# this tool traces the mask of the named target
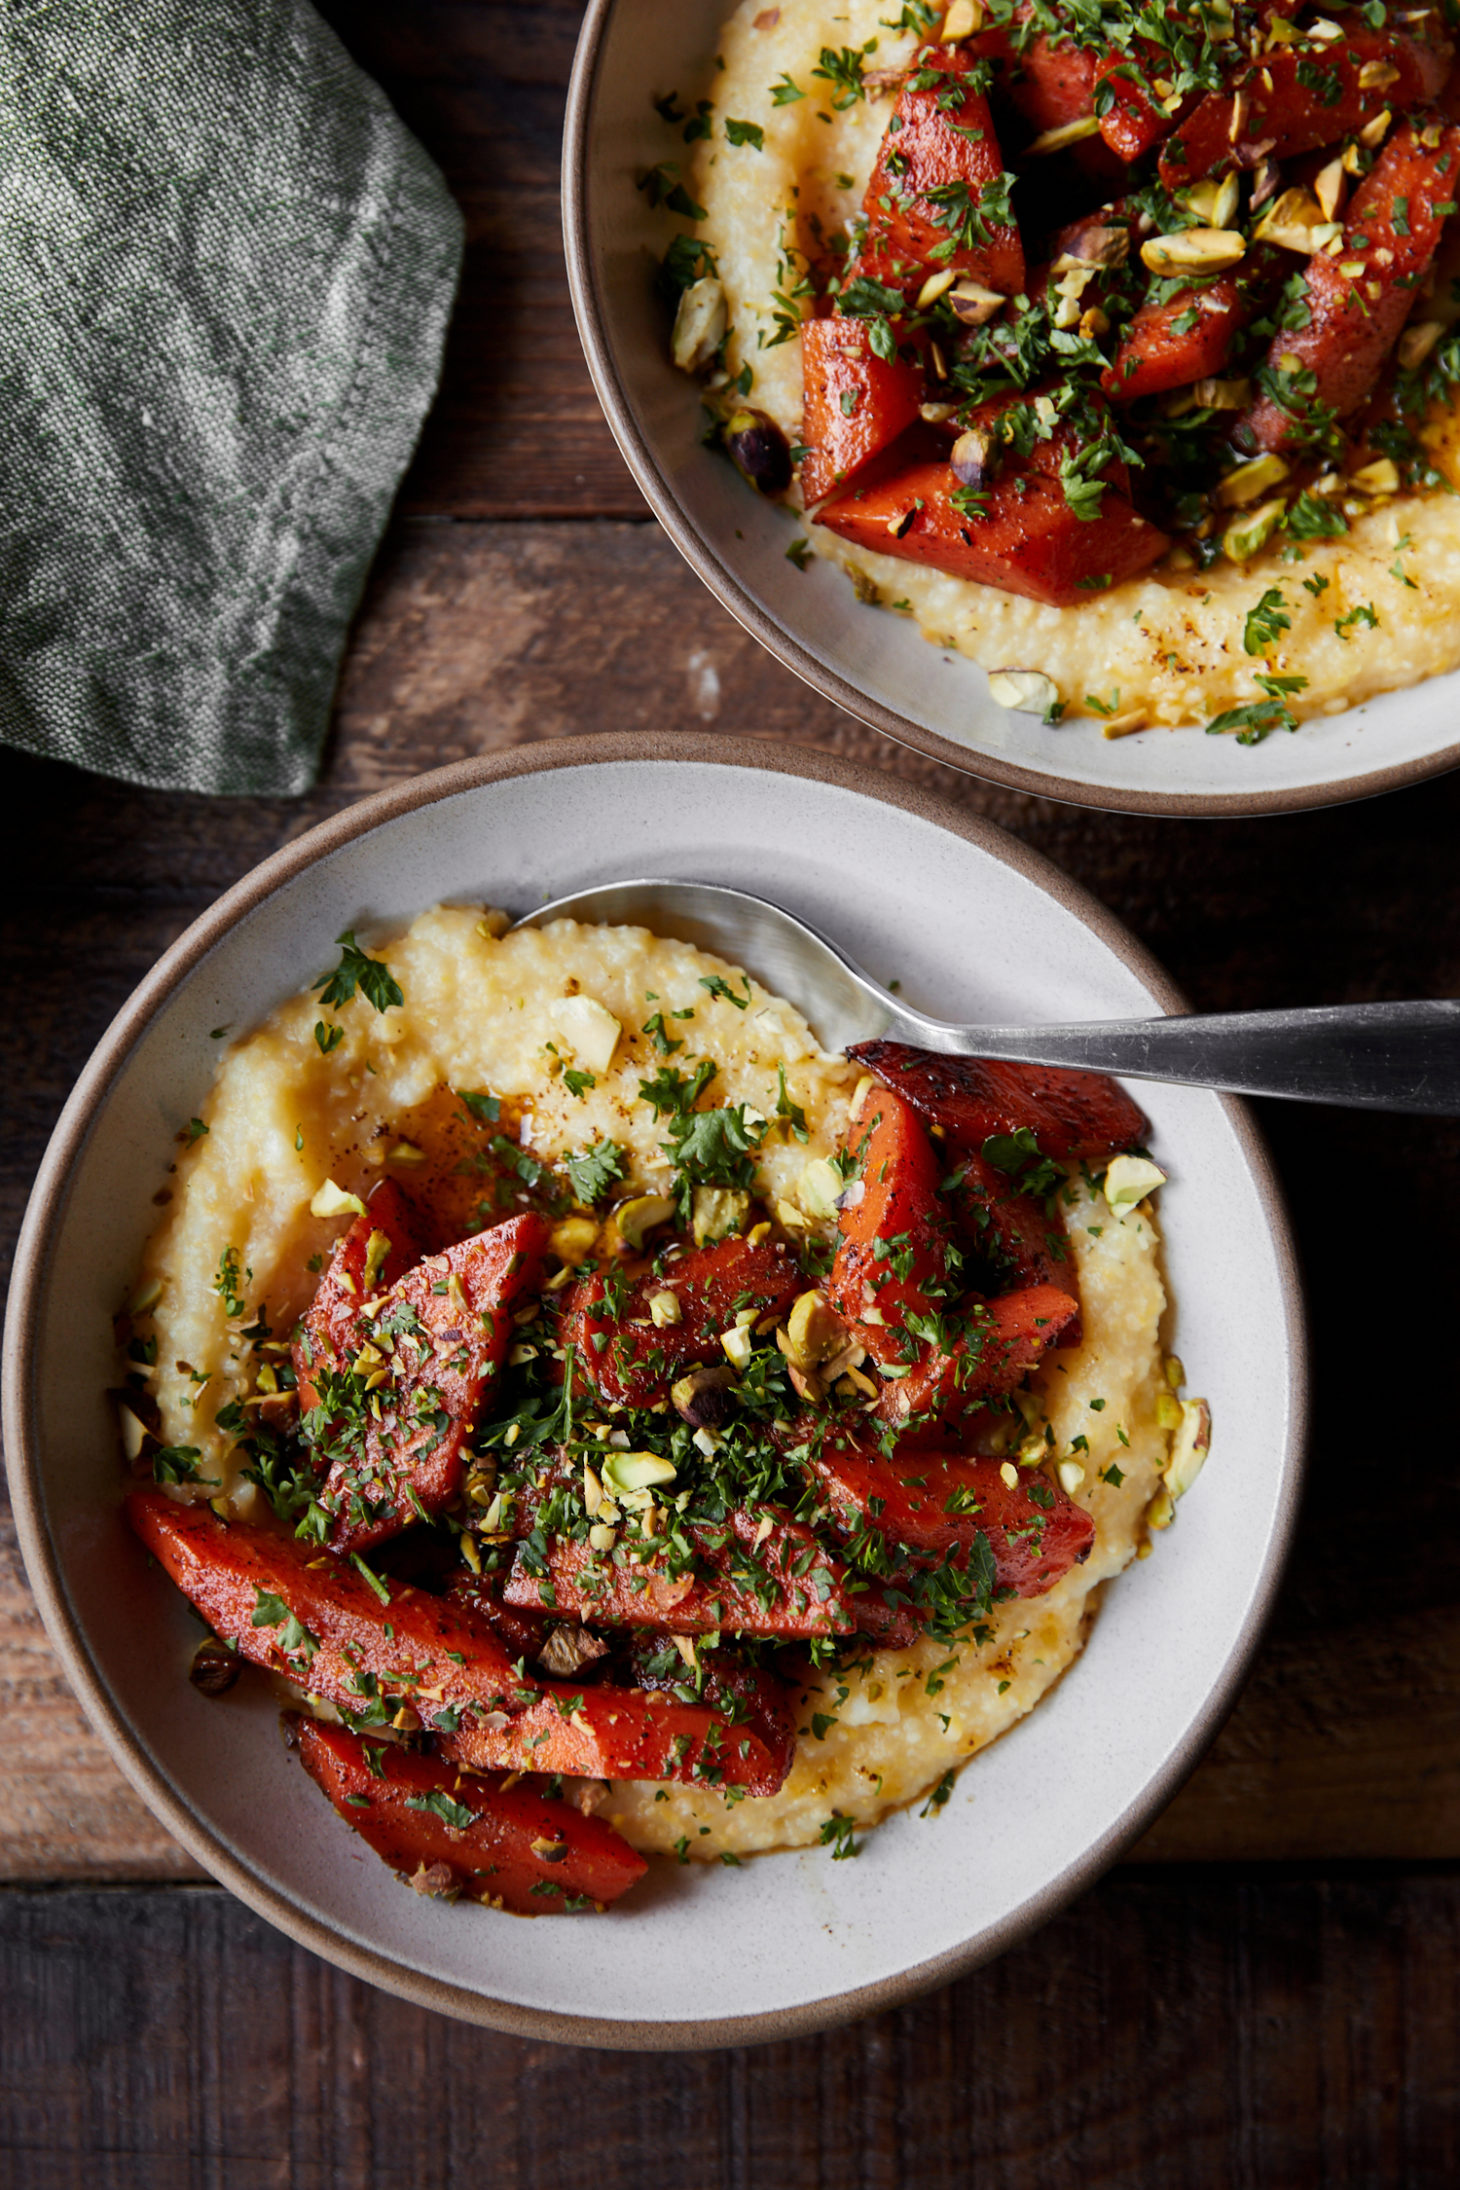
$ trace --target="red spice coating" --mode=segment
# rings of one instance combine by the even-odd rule
[[[509,1786],[496,1776],[464,1775],[456,1766],[384,1743],[368,1743],[344,1728],[299,1717],[293,1720],[300,1760],[342,1818],[371,1848],[419,1891],[486,1900],[522,1915],[561,1913],[566,1900],[585,1897],[602,1907],[613,1903],[643,1876],[648,1864],[611,1826],[521,1782]],[[460,1808],[473,1813],[463,1827],[447,1822]]]

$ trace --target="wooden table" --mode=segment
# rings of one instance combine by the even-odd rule
[[[0,1509],[0,2190],[490,2185],[634,2190],[662,2169],[683,2185],[871,2185],[1452,2184],[1460,2177],[1460,1468],[1447,1388],[1425,1370],[1455,1345],[1456,1126],[1274,1108],[1266,1117],[1309,1266],[1319,1389],[1310,1485],[1296,1554],[1268,1642],[1243,1700],[1203,1766],[1124,1866],[1024,1949],[935,1997],[838,2035],[741,2054],[640,2058],[560,2051],[489,2036],[407,2008],[317,1964],[207,1885],[122,1782],[56,1673]],[[470,244],[444,384],[357,624],[322,782],[302,801],[221,802],[144,793],[1,754],[8,1123],[0,1169],[7,1243],[63,1096],[110,1016],[178,930],[247,867],[316,820],[383,784],[464,755],[587,730],[714,725],[831,749],[922,782],[1032,841],[1114,907],[1204,1008],[1460,992],[1460,898],[1453,881],[1460,775],[1377,803],[1250,825],[1121,819],[1000,793],[890,746],[803,689],[721,613],[649,520],[596,409],[570,319],[558,233],[556,156],[579,0],[332,1],[327,13],[444,167],[467,212]]]

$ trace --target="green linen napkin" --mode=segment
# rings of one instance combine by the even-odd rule
[[[0,741],[152,787],[226,793],[299,793],[313,780],[349,619],[434,388],[461,252],[461,219],[437,170],[306,0],[2,0],[0,33]]]

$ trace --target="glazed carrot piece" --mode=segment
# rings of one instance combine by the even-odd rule
[[[884,1640],[907,1625],[888,1610],[876,1591],[852,1589],[846,1566],[821,1544],[813,1530],[774,1507],[734,1510],[723,1524],[681,1524],[679,1532],[695,1550],[700,1571],[671,1576],[662,1548],[644,1542],[645,1561],[637,1561],[633,1538],[610,1554],[599,1555],[586,1543],[561,1535],[549,1541],[546,1574],[532,1572],[520,1550],[502,1593],[508,1606],[555,1612],[587,1623],[650,1628],[686,1635],[715,1632],[795,1639],[864,1631]]]
[[[1057,1200],[1021,1190],[1017,1177],[992,1165],[973,1149],[958,1149],[947,1189],[964,1242],[997,1271],[1006,1271],[1016,1288],[1049,1283],[1074,1297],[1076,1290],[1074,1265],[1068,1249],[1064,1219]],[[1062,1333],[1061,1345],[1079,1343],[1078,1319]]]
[[[977,53],[966,48],[927,47],[917,55],[880,148],[864,200],[868,226],[864,245],[852,270],[908,291],[920,286],[929,270],[952,270],[1007,296],[1019,293],[1024,283],[1024,257],[1018,229],[1009,212],[1000,149],[987,100],[967,79],[985,64]]]
[[[962,1424],[981,1406],[1014,1390],[1035,1367],[1079,1313],[1077,1300],[1054,1286],[1034,1286],[984,1302],[964,1301],[955,1320],[963,1327],[948,1350],[930,1345],[907,1374],[884,1385],[877,1407],[877,1419],[909,1438],[935,1438]]]
[[[1098,513],[1091,520],[1079,517],[1061,482],[1033,460],[1010,459],[974,505],[967,500],[948,462],[921,461],[836,493],[816,511],[813,521],[865,550],[918,563],[1053,606],[1068,606],[1126,581],[1158,560],[1169,544],[1166,535],[1136,511],[1118,482],[1117,467],[1110,466]]]
[[[222,1522],[207,1505],[176,1503],[159,1490],[133,1492],[126,1504],[133,1528],[213,1629],[245,1659],[275,1671],[357,1719],[379,1724],[405,1707],[439,1735],[471,1732],[478,1749],[461,1760],[485,1768],[620,1778],[708,1778],[712,1772],[757,1792],[770,1791],[771,1762],[759,1747],[702,1706],[676,1706],[661,1696],[606,1686],[583,1689],[530,1676],[484,1619],[461,1606],[403,1584],[369,1577],[329,1552],[248,1524]]]
[[[749,1794],[774,1794],[783,1782],[789,1764],[752,1723],[735,1723],[702,1704],[681,1702],[674,1695],[588,1684],[577,1691],[567,1683],[500,1726],[484,1721],[441,1739],[443,1753],[474,1769],[512,1769],[621,1780],[671,1781],[712,1786],[743,1786]]]
[[[1310,319],[1307,327],[1275,335],[1264,369],[1268,390],[1243,419],[1243,438],[1266,451],[1304,445],[1315,418],[1326,412],[1341,419],[1355,412],[1372,392],[1377,375],[1413,307],[1418,285],[1438,247],[1448,219],[1460,185],[1460,126],[1409,122],[1398,130],[1351,202],[1338,255],[1316,254],[1306,262],[1305,287]]]
[[[1218,374],[1250,312],[1239,281],[1224,275],[1199,290],[1185,289],[1163,302],[1144,302],[1138,309],[1100,385],[1113,402],[1130,402]]]
[[[840,316],[803,322],[801,333],[804,387],[802,441],[807,451],[800,472],[803,499],[809,507],[855,477],[867,463],[882,453],[918,419],[923,386],[922,370],[901,355],[885,361],[872,349],[867,321]]]
[[[937,1054],[896,1042],[876,1040],[851,1046],[848,1057],[892,1088],[929,1123],[939,1125],[955,1149],[981,1152],[989,1137],[1012,1135],[1026,1128],[1034,1133],[1042,1153],[1061,1161],[1097,1163],[1117,1152],[1144,1143],[1152,1130],[1144,1112],[1116,1082],[1101,1074],[1057,1068],[1020,1065],[962,1056]]]
[[[297,1716],[290,1719],[301,1762],[343,1819],[392,1868],[424,1895],[480,1899],[522,1915],[558,1913],[571,1903],[605,1907],[620,1898],[648,1869],[645,1861],[610,1825],[537,1791],[523,1780],[509,1785],[502,1777],[463,1774],[457,1767],[389,1743],[367,1742],[345,1728]]]
[[[301,1339],[293,1348],[301,1411],[316,1405],[319,1397],[310,1372],[314,1362],[334,1362],[355,1355],[362,1341],[361,1311],[368,1298],[398,1282],[429,1250],[415,1208],[394,1181],[386,1179],[370,1194],[364,1215],[358,1217],[336,1243],[313,1300],[302,1321]]]
[[[362,1550],[444,1510],[460,1492],[465,1445],[512,1337],[511,1306],[539,1285],[549,1229],[536,1213],[514,1217],[419,1263],[379,1296],[360,1350],[325,1354],[307,1330],[296,1351],[296,1372],[314,1402],[301,1416],[301,1432],[330,1470],[319,1500],[332,1518],[331,1544],[340,1551]]]
[[[1096,53],[1067,39],[1039,33],[1021,47],[1004,38],[1008,54],[1007,72],[1002,85],[1004,95],[1037,135],[1064,126],[1091,114],[1097,67]]]
[[[242,1659],[280,1673],[353,1716],[376,1722],[406,1705],[428,1724],[443,1715],[517,1708],[519,1683],[509,1653],[485,1623],[408,1584],[368,1578],[357,1565],[294,1537],[242,1522],[224,1523],[207,1504],[176,1502],[160,1489],[135,1490],[126,1501],[129,1521],[141,1539],[218,1636],[234,1645]]]
[[[1090,106],[1099,113],[1101,138],[1125,164],[1134,163],[1169,135],[1175,124],[1152,89],[1152,79],[1171,66],[1170,58],[1149,40],[1136,39],[1130,52],[1114,51],[1098,62]]]
[[[858,1337],[877,1361],[897,1363],[909,1358],[913,1343],[905,1334],[908,1315],[925,1316],[947,1307],[958,1288],[958,1260],[949,1210],[939,1196],[940,1164],[924,1126],[909,1103],[888,1089],[873,1089],[851,1131],[859,1167],[838,1216],[841,1239],[824,1294],[834,1307],[855,1326]]]
[[[801,1287],[795,1261],[782,1242],[734,1236],[663,1262],[661,1275],[639,1264],[629,1271],[597,1272],[579,1280],[565,1293],[560,1339],[575,1348],[575,1362],[584,1381],[610,1406],[645,1408],[665,1398],[677,1377],[697,1364],[722,1364],[727,1359],[720,1338],[744,1308],[754,1308],[757,1318],[780,1313]],[[661,1293],[674,1296],[679,1321],[655,1324],[650,1305]]]
[[[1086,1559],[1095,1536],[1091,1514],[1038,1472],[1021,1469],[1013,1486],[1005,1481],[1000,1460],[921,1450],[890,1460],[845,1441],[829,1437],[810,1464],[845,1528],[872,1526],[895,1544],[940,1557],[984,1535],[994,1560],[994,1590],[1030,1598],[1045,1593],[1074,1565]]]
[[[1343,38],[1316,55],[1311,48],[1279,47],[1233,77],[1225,89],[1205,96],[1161,151],[1160,180],[1171,192],[1186,187],[1229,165],[1252,166],[1264,155],[1280,162],[1338,141],[1383,114],[1432,99],[1444,87],[1454,55],[1453,45],[1443,37],[1433,42],[1367,29],[1346,30]]]
[[[697,1661],[692,1668],[668,1638],[637,1630],[628,1637],[622,1657],[636,1687],[682,1694],[690,1687],[711,1708],[756,1732],[768,1755],[787,1773],[793,1761],[797,1735],[796,1714],[787,1685],[764,1665],[752,1663],[729,1643],[694,1653]],[[909,1641],[917,1632],[910,1620],[906,1624]]]

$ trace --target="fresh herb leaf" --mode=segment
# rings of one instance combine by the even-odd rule
[[[1335,619],[1333,627],[1337,637],[1346,641],[1353,630],[1361,625],[1371,629],[1378,628],[1379,618],[1372,604],[1359,604],[1343,615]]]
[[[496,1123],[500,1118],[501,1106],[500,1099],[483,1091],[457,1088],[452,1091],[479,1123]]]
[[[745,993],[743,997],[736,995],[730,984],[722,976],[700,977],[699,984],[713,997],[724,999],[742,1011],[747,1008],[751,1000],[751,992],[748,978],[742,975]]]
[[[598,1140],[588,1147],[570,1154],[565,1161],[565,1168],[577,1199],[586,1206],[592,1206],[602,1199],[614,1182],[624,1176],[624,1150],[612,1140]]]
[[[820,1845],[831,1847],[833,1860],[843,1860],[855,1857],[860,1854],[860,1844],[855,1840],[855,1821],[834,1810],[830,1817],[823,1822],[820,1828]]]
[[[1273,586],[1265,591],[1256,605],[1247,612],[1244,625],[1244,650],[1250,656],[1262,655],[1275,645],[1283,632],[1291,629],[1291,619],[1285,611],[1284,596],[1279,588]]]
[[[404,1003],[403,992],[383,960],[372,958],[358,946],[353,931],[346,931],[337,939],[341,947],[341,961],[333,975],[320,977],[313,985],[321,990],[321,1005],[338,1008],[351,1001],[358,990],[379,1014]]]
[[[433,1813],[453,1830],[464,1832],[477,1822],[477,1814],[466,1805],[456,1801],[443,1790],[435,1790],[423,1796],[407,1796],[406,1806],[418,1811]]]

